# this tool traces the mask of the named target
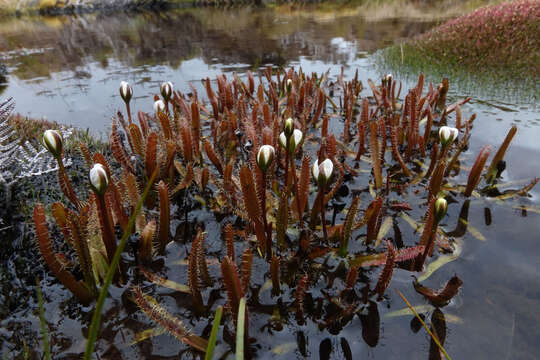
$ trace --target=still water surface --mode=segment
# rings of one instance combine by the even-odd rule
[[[223,73],[244,75],[247,70],[255,71],[267,65],[278,67],[302,67],[305,72],[328,72],[335,79],[343,67],[347,78],[351,78],[357,70],[363,82],[380,76],[371,56],[376,51],[426,31],[437,24],[433,21],[400,19],[370,21],[345,11],[306,11],[291,13],[269,10],[243,8],[234,10],[196,9],[156,13],[72,16],[68,17],[11,19],[0,24],[0,58],[8,67],[7,81],[0,89],[0,97],[15,97],[18,112],[33,117],[42,117],[90,130],[93,134],[106,134],[113,114],[123,106],[118,94],[119,81],[126,80],[133,84],[135,94],[132,104],[134,110],[150,111],[161,81],[172,81],[177,89],[189,93],[188,81],[201,90],[201,79]],[[445,347],[454,359],[535,359],[540,351],[540,244],[540,222],[539,191],[537,187],[531,192],[532,196],[516,200],[509,204],[473,199],[470,205],[469,220],[487,241],[481,241],[467,233],[463,238],[463,255],[434,275],[428,284],[437,288],[456,272],[465,281],[458,298],[444,310],[449,328]],[[469,96],[474,99],[462,109],[466,117],[473,113],[477,114],[470,150],[464,156],[471,162],[481,145],[488,143],[498,146],[512,124],[518,124],[518,133],[507,156],[507,170],[503,175],[505,181],[529,179],[540,174],[540,109],[534,94],[520,96],[475,86],[454,87],[450,86],[452,100]],[[381,337],[376,347],[369,347],[362,339],[360,325],[348,326],[337,336],[305,327],[301,329],[308,338],[307,349],[313,359],[329,351],[333,359],[341,358],[341,337],[347,338],[355,358],[400,359],[420,359],[428,357],[429,342],[422,330],[416,334],[410,330],[411,316],[385,318],[385,313],[405,308],[396,293],[391,292],[389,301],[379,308],[381,315]],[[169,336],[154,338],[152,354],[156,356],[174,356],[182,346]],[[410,273],[396,269],[392,283],[417,305],[424,302],[412,291]],[[57,303],[51,302],[47,316],[49,322],[58,324],[58,333],[68,337],[75,325],[55,314]],[[463,203],[449,204],[449,223],[443,227],[448,231],[454,230]],[[288,331],[268,339],[261,334],[261,343],[288,344],[297,342]],[[138,353],[128,346],[120,347],[127,359]],[[81,351],[81,343],[75,341],[68,349],[74,353]],[[285,357],[292,358],[301,357],[293,348]],[[114,331],[114,343],[122,343],[120,335]],[[413,80],[406,80],[403,88],[408,89]],[[486,210],[491,214],[491,222],[485,219]],[[426,74],[428,81],[440,81]],[[38,326],[33,317],[32,327]]]

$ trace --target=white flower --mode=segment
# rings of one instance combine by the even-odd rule
[[[292,140],[291,144],[294,144],[294,148],[295,148],[299,145],[303,138],[303,134],[301,130],[295,129],[293,132],[291,140]]]
[[[289,149],[288,149],[291,154],[293,154],[297,147],[300,143],[301,142],[303,137],[303,133],[299,130],[295,128],[289,140]],[[284,132],[282,132],[279,136],[279,141],[281,146],[285,149],[287,148],[287,137],[286,137]]]
[[[160,112],[164,112],[166,107],[165,106],[165,102],[164,104],[163,100],[158,100],[153,103],[154,112],[156,113]]]
[[[160,90],[161,94],[166,101],[167,101],[171,98],[173,91],[173,84],[170,82],[163,82],[160,87]]]
[[[446,126],[442,126],[439,130],[439,135],[442,146],[445,147],[450,144],[457,138],[459,133],[457,128],[450,127]]]
[[[48,151],[56,158],[60,156],[62,152],[62,138],[59,132],[55,130],[49,130],[44,131],[43,138],[43,144]]]
[[[275,150],[273,146],[269,145],[265,145],[261,146],[257,155],[257,163],[262,172],[265,173],[272,162],[274,158],[275,154]]]
[[[120,95],[125,102],[128,103],[131,99],[133,94],[133,90],[131,86],[128,82],[124,81],[123,80],[120,84],[120,90],[119,88]]]
[[[107,188],[109,182],[107,174],[104,166],[100,163],[96,163],[92,168],[89,173],[89,178],[91,186],[95,192],[99,195],[104,195]]]
[[[333,163],[330,159],[326,159],[319,164],[317,159],[312,167],[312,174],[317,183],[321,187],[325,187],[328,183],[333,173]]]

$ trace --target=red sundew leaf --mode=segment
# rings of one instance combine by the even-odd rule
[[[386,253],[379,253],[381,254],[364,255],[360,255],[353,259],[349,261],[350,266],[367,267],[376,266],[380,266],[386,263]],[[401,262],[413,259],[415,258],[424,251],[424,246],[417,246],[396,250],[395,262]]]
[[[390,205],[390,208],[394,210],[412,210],[412,209],[411,205],[406,202],[402,202],[400,203],[395,203]]]

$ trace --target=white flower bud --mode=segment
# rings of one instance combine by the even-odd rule
[[[89,178],[91,187],[97,194],[101,196],[105,194],[109,181],[105,168],[102,164],[96,163],[92,168],[89,173]]]
[[[48,151],[56,158],[57,158],[61,155],[63,146],[62,142],[62,138],[59,132],[55,130],[51,130],[49,129],[44,132],[42,140],[43,140],[43,144]]]
[[[333,173],[333,162],[329,159],[322,161],[320,165],[317,158],[312,167],[312,174],[319,187],[324,188],[328,183]]]
[[[128,103],[129,103],[133,95],[133,90],[131,86],[128,82],[124,81],[123,80],[120,84],[120,90],[119,88],[120,95],[125,102]]]
[[[257,155],[257,163],[262,172],[265,173],[272,162],[274,158],[275,154],[275,150],[273,146],[269,145],[265,145],[261,146]]]
[[[162,101],[164,100],[158,100],[153,103],[154,112],[156,113],[160,112],[164,112],[166,108],[165,103]]]
[[[290,93],[292,89],[293,82],[291,78],[287,79],[286,83],[286,87],[287,93]]]
[[[445,198],[440,197],[435,201],[434,208],[434,215],[436,223],[439,223],[442,218],[446,215],[448,206],[446,201]]]
[[[293,119],[289,117],[289,118],[286,119],[284,125],[284,132],[286,137],[290,137],[292,135],[294,128],[294,123]]]
[[[160,90],[161,94],[165,101],[169,101],[172,95],[173,91],[173,84],[170,82],[163,82],[160,87]]]
[[[450,144],[457,138],[459,133],[457,128],[450,127],[446,126],[442,126],[439,130],[439,135],[441,143],[442,146],[445,147]]]

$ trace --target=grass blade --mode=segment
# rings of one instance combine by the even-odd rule
[[[450,356],[448,354],[441,344],[440,343],[438,339],[430,330],[422,319],[404,296],[398,289],[397,291],[398,293],[412,312],[413,312],[416,317],[421,323],[433,340],[442,352],[447,360],[451,360]]]
[[[236,335],[236,353],[235,360],[244,360],[244,334],[245,324],[246,302],[246,298],[242,297],[240,300],[238,310],[237,330]]]
[[[51,360],[51,356],[49,340],[46,324],[44,316],[43,298],[42,293],[40,286],[39,280],[37,277],[36,282],[36,287],[39,309],[39,315],[41,327],[41,331],[43,340],[43,348],[44,356],[46,360]]]
[[[223,308],[221,305],[217,307],[210,336],[207,350],[205,356],[205,360],[211,360],[213,357],[214,350],[219,330],[222,314]]]

